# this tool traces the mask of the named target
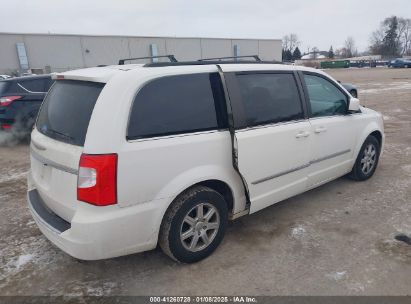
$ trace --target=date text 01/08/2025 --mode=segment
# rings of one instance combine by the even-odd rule
[[[235,296],[231,297],[223,296],[222,297],[218,296],[195,296],[197,297],[183,296],[180,297],[176,296],[167,296],[163,297],[150,297],[150,303],[259,303],[255,297],[241,296]]]

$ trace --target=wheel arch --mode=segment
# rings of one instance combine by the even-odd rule
[[[361,148],[367,137],[371,135],[375,137],[378,141],[380,145],[380,152],[382,152],[384,143],[384,139],[383,132],[376,122],[373,122],[367,126],[363,131],[360,136],[355,149],[354,154],[355,155],[354,162]]]
[[[378,141],[380,146],[380,150],[381,149],[383,142],[383,137],[381,131],[377,130],[376,130],[369,134],[370,137],[370,135],[375,137]]]
[[[206,180],[198,183],[192,186],[192,187],[199,186],[204,186],[209,188],[219,193],[223,196],[225,201],[226,201],[229,212],[232,212],[234,207],[234,198],[233,191],[229,185],[227,183],[220,180],[214,180],[216,179],[212,180]]]
[[[211,179],[206,179],[189,184],[179,190],[178,194],[172,197],[169,204],[167,205],[167,211],[173,203],[175,201],[183,194],[188,190],[198,186],[202,186],[207,187],[217,192],[223,196],[225,201],[226,201],[229,212],[234,212],[236,202],[235,193],[232,186],[226,181],[221,179],[215,178],[209,178]]]
[[[183,193],[189,189],[196,186],[205,186],[210,188],[221,194],[227,202],[229,211],[233,213],[237,213],[246,209],[246,201],[245,190],[240,177],[238,175],[234,170],[227,170],[227,168],[222,168],[218,166],[201,166],[187,171],[177,176],[171,181],[161,190],[157,193],[157,199],[161,198],[168,197],[168,203],[165,209],[168,209],[171,204]]]

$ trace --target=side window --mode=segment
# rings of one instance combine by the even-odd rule
[[[177,134],[217,129],[221,125],[219,116],[216,114],[220,112],[219,106],[221,103],[221,92],[220,88],[221,84],[218,73],[210,74],[197,74],[169,76],[153,80],[145,85],[138,93],[134,100],[130,115],[127,135],[127,139],[135,139],[166,135]]]
[[[297,85],[293,74],[261,74],[258,73],[254,74],[241,74],[237,75],[241,93],[247,126],[252,126],[296,120],[304,118],[303,111]]]
[[[318,117],[338,115],[345,115],[347,112],[347,104],[348,106],[347,98],[338,88],[329,81],[321,77],[313,75],[308,74],[304,74],[304,77],[308,92],[310,102],[312,117]]]

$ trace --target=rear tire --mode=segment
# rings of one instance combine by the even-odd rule
[[[364,181],[372,177],[377,167],[379,159],[380,153],[380,145],[378,141],[374,136],[370,135],[366,139],[361,148],[353,168],[349,176],[352,179],[358,181]]]
[[[207,187],[201,186],[196,186],[188,190],[179,196],[169,207],[163,219],[160,229],[159,244],[165,254],[166,254],[176,261],[184,263],[192,263],[197,262],[211,255],[221,242],[224,236],[228,220],[228,210],[226,202],[221,194]]]

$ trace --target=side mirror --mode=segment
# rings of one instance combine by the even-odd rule
[[[360,110],[360,103],[359,99],[352,97],[350,100],[349,105],[349,109],[347,109],[351,112],[356,112]]]

